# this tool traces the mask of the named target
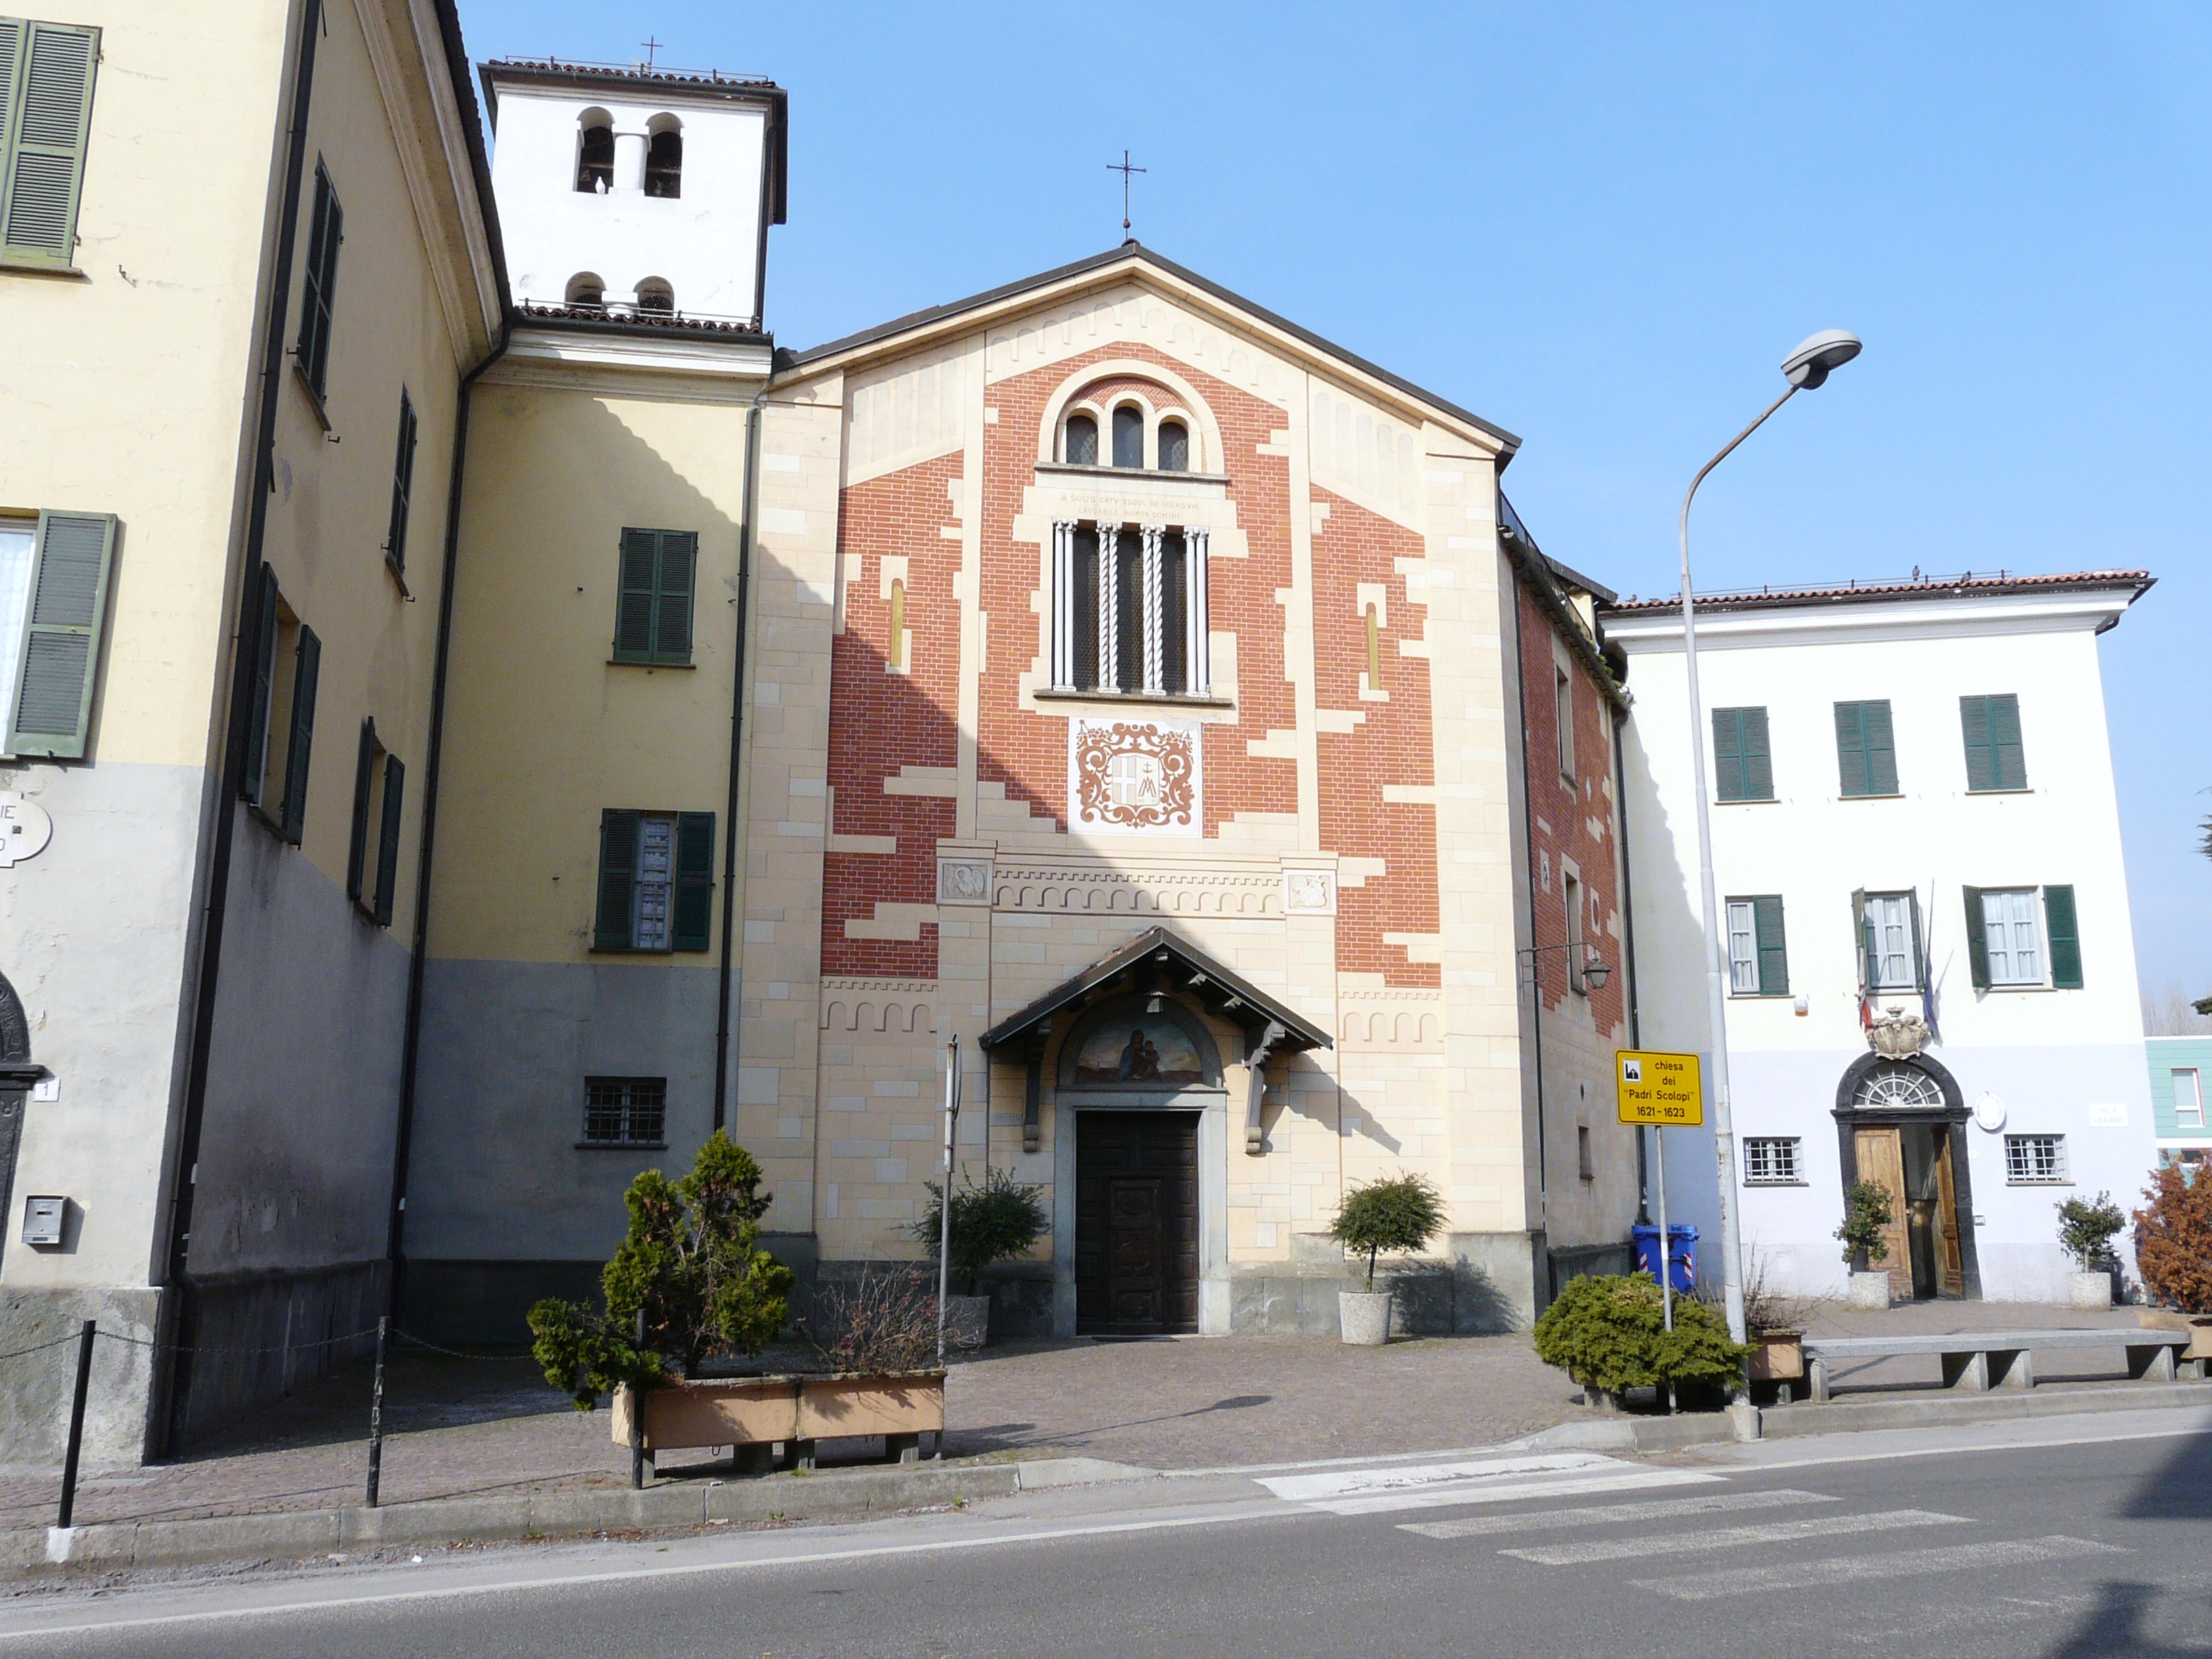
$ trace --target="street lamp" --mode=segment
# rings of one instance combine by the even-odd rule
[[[1720,926],[1712,858],[1702,705],[1699,690],[1689,548],[1689,520],[1692,501],[1706,477],[1798,391],[1820,387],[1831,372],[1860,355],[1863,342],[1845,330],[1818,332],[1800,343],[1784,362],[1781,368],[1789,384],[1786,391],[1698,471],[1685,495],[1680,516],[1681,601],[1704,925],[1706,940],[1709,1018],[1712,1041],[1711,1088],[1726,1317],[1730,1337],[1741,1344],[1746,1337],[1739,1227],[1734,1196],[1735,1160],[1725,1020],[1727,959]]]

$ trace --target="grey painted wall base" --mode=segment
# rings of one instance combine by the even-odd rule
[[[1425,1335],[1498,1334],[1527,1329],[1540,1310],[1537,1298],[1541,1234],[1450,1234],[1444,1261],[1382,1262],[1375,1281],[1396,1293],[1394,1332]],[[1231,1269],[1231,1330],[1237,1334],[1339,1334],[1338,1292],[1366,1289],[1365,1275],[1340,1259],[1327,1261],[1255,1264]]]
[[[0,1295],[0,1340],[9,1352],[61,1339],[59,1345],[0,1363],[0,1468],[58,1470],[64,1455],[78,1351],[75,1339],[86,1318],[95,1320],[99,1332],[132,1340],[95,1340],[81,1468],[86,1472],[139,1465],[150,1455],[155,1399],[152,1342],[158,1328],[164,1291],[143,1286],[58,1290],[13,1289]]]
[[[386,1263],[373,1261],[295,1271],[267,1271],[197,1278],[185,1292],[192,1317],[191,1353],[178,1370],[179,1446],[190,1443],[374,1352],[374,1328],[385,1307]]]

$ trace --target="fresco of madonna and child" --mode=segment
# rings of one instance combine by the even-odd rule
[[[1173,1088],[1202,1084],[1206,1081],[1201,1060],[1189,1036],[1177,1024],[1164,1017],[1139,1014],[1127,1020],[1103,1024],[1085,1038],[1076,1059],[1073,1081],[1089,1085]]]

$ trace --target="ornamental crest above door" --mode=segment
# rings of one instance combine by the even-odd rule
[[[1098,720],[1078,719],[1070,722],[1070,794],[1073,829],[1194,836],[1202,834],[1200,728],[1197,722],[1164,720]]]

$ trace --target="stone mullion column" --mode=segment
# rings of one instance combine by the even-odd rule
[[[1077,526],[1073,521],[1055,520],[1053,525],[1052,555],[1050,571],[1051,663],[1049,684],[1055,689],[1069,689],[1074,684],[1073,632],[1075,610],[1073,592],[1073,548]]]
[[[1118,681],[1118,573],[1120,526],[1101,522],[1098,527],[1098,599],[1097,610],[1098,686],[1103,690],[1121,690]]]
[[[1207,607],[1207,530],[1186,527],[1183,532],[1185,545],[1187,658],[1186,690],[1195,696],[1210,694],[1210,622]]]
[[[1158,695],[1164,690],[1164,657],[1162,586],[1165,526],[1158,525],[1142,526],[1143,668],[1146,691]]]

